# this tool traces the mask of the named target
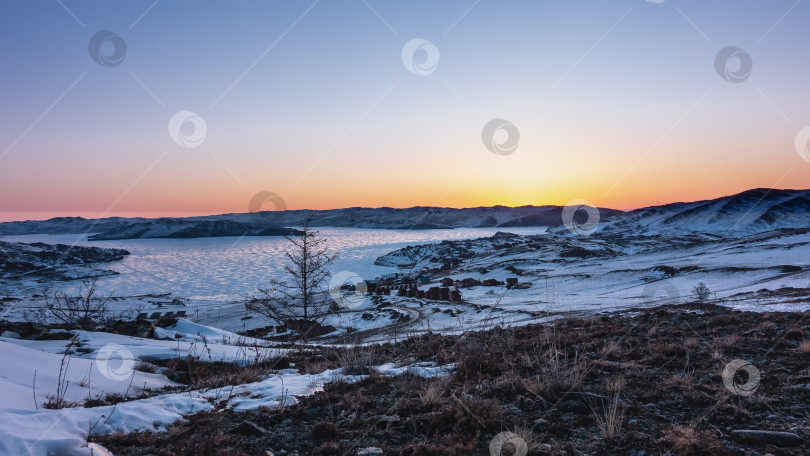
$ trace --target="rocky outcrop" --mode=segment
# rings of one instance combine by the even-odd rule
[[[100,264],[121,260],[131,252],[121,249],[73,246],[63,244],[25,243],[13,243],[0,241],[0,278],[7,279],[14,279],[24,276],[57,280],[70,280],[118,274],[114,271],[96,268]]]

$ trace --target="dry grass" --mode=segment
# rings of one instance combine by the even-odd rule
[[[526,445],[526,449],[528,453],[533,453],[537,448],[540,442],[533,433],[532,430],[526,427],[518,427],[514,429],[513,433],[521,438]],[[515,452],[510,454],[518,455],[517,450],[518,450],[517,445],[513,445]],[[504,447],[501,451],[506,450]],[[520,445],[520,442],[517,443]]]
[[[761,329],[768,330],[775,328],[776,324],[771,321],[762,321],[759,326]]]
[[[375,366],[378,356],[376,346],[365,346],[359,345],[342,350],[336,351],[337,360],[343,374],[346,375],[368,375],[375,371]]]
[[[611,378],[606,381],[606,390],[610,393],[615,394],[619,394],[625,388],[626,384],[626,378],[619,376],[621,377],[615,377]]]
[[[447,394],[450,381],[448,377],[441,377],[439,378],[435,378],[429,381],[419,396],[422,405],[427,406],[432,406],[441,403]]]
[[[689,337],[684,340],[684,346],[689,349],[693,350],[698,347],[700,343],[698,339],[694,337]]]
[[[547,347],[538,351],[537,358],[544,382],[549,390],[556,393],[572,391],[579,387],[584,379],[587,371],[584,356],[580,353],[569,354],[569,350],[561,342],[556,330],[553,328],[544,332]]]
[[[601,409],[593,405],[590,406],[592,415],[603,438],[610,441],[617,439],[621,434],[625,416],[625,408],[620,403],[621,392],[626,387],[626,380],[622,377],[614,377],[606,381],[606,390],[611,393],[611,397],[608,403],[603,405]]]
[[[673,453],[680,456],[698,455],[707,454],[722,454],[723,448],[716,435],[713,431],[705,430],[698,430],[693,426],[676,425],[669,428],[664,431],[664,441],[672,446]]]
[[[715,338],[712,345],[713,345],[715,349],[721,352],[724,352],[735,347],[740,340],[740,336],[736,334],[730,334],[721,337]]]
[[[606,342],[602,350],[602,356],[607,357],[613,355],[615,356],[620,354],[622,350],[620,342],[615,341],[611,340]]]
[[[593,322],[564,321],[564,325],[499,328],[460,335],[424,335],[396,343],[370,347],[336,348],[316,347],[312,353],[286,355],[299,368],[312,362],[315,368],[362,370],[388,361],[407,366],[417,362],[456,363],[457,368],[445,379],[427,379],[411,374],[384,376],[374,373],[350,380],[338,373],[318,391],[287,407],[240,412],[231,409],[188,416],[170,432],[91,437],[119,456],[135,456],[149,453],[171,456],[186,454],[264,455],[269,448],[317,456],[351,454],[357,447],[383,446],[386,454],[408,456],[434,456],[488,454],[491,437],[507,429],[524,438],[529,449],[525,456],[548,454],[629,454],[631,449],[651,455],[743,454],[750,446],[733,440],[727,429],[758,428],[762,423],[777,422],[785,429],[806,429],[807,416],[793,412],[796,402],[796,390],[776,387],[747,398],[732,397],[724,387],[719,369],[737,353],[770,353],[763,368],[771,385],[792,385],[797,375],[807,375],[807,357],[796,348],[808,335],[800,314],[773,314],[775,329],[766,334],[760,332],[764,315],[709,307],[697,315],[687,310],[654,310],[633,315],[610,315]],[[270,431],[263,437],[234,436],[226,432],[246,419]],[[620,355],[610,362],[598,359],[607,342],[622,340]],[[714,344],[731,333],[730,326],[741,336],[731,350],[722,353]],[[807,454],[807,447],[778,449],[775,454],[794,455]],[[784,339],[786,328],[799,327],[802,333]],[[771,449],[759,446],[753,449],[763,454]],[[654,338],[647,335],[650,327],[657,327]],[[505,446],[502,455],[517,449]]]
[[[173,358],[166,360],[156,361],[157,366],[166,367],[165,374],[174,381],[185,384],[194,389],[219,388],[230,385],[237,385],[256,382],[263,379],[274,371],[275,364],[270,362],[258,365],[243,366],[233,363],[221,361],[205,362],[188,357],[189,358]]]
[[[547,385],[541,380],[540,376],[536,376],[530,379],[521,379],[521,382],[526,391],[535,396],[539,396],[541,397],[546,395],[548,391]]]

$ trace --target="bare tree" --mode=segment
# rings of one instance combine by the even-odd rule
[[[65,324],[83,329],[92,329],[102,320],[108,318],[109,308],[109,303],[112,297],[112,292],[106,296],[97,296],[96,278],[83,280],[78,291],[78,295],[71,295],[61,290],[45,294],[45,302],[48,315]]]
[[[258,290],[260,295],[247,301],[246,308],[263,315],[277,322],[298,330],[306,341],[311,330],[322,322],[326,317],[340,310],[324,291],[325,286],[330,275],[328,268],[337,258],[337,254],[329,251],[324,245],[327,240],[317,237],[319,233],[310,228],[311,219],[304,220],[301,235],[285,237],[291,244],[290,249],[285,254],[288,263],[283,266],[289,280],[270,280],[269,287]]]
[[[705,303],[709,299],[710,295],[710,290],[708,286],[707,286],[705,282],[700,282],[694,287],[693,287],[692,291],[698,302]]]

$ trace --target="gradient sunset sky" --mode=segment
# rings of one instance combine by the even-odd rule
[[[661,203],[712,198],[756,187],[810,188],[810,163],[795,148],[796,135],[810,124],[810,1],[783,0],[445,1],[324,0],[232,2],[154,0],[115,2],[67,0],[11,0],[0,3],[0,220],[35,219],[56,216],[158,216],[247,212],[250,198],[260,190],[280,194],[289,209],[365,206],[468,206],[562,204],[581,198],[600,206],[627,209]],[[496,117],[508,120],[520,131],[516,152],[498,156],[485,148],[481,129]],[[181,110],[196,113],[205,123],[204,140],[195,148],[182,147],[169,133],[170,119]],[[719,51],[736,45],[752,62],[751,74],[729,82],[744,63],[735,57],[726,62],[726,79],[715,65]],[[404,59],[403,47],[414,38],[432,43]],[[91,58],[92,40],[101,30],[111,36]],[[186,122],[178,135],[193,138],[193,127]],[[104,61],[118,49],[124,61]]]

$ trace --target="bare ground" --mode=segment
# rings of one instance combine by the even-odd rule
[[[221,402],[216,411],[193,414],[163,433],[141,432],[92,438],[118,455],[261,455],[274,454],[351,455],[366,447],[379,447],[385,455],[487,455],[492,437],[507,430],[526,441],[526,455],[556,454],[625,455],[797,455],[810,453],[810,313],[764,313],[740,312],[709,305],[682,305],[584,318],[572,317],[547,325],[494,329],[455,336],[428,334],[380,347],[345,350],[312,347],[291,357],[296,366],[311,372],[342,366],[353,371],[384,362],[433,361],[440,365],[455,363],[456,367],[447,378],[427,379],[407,374],[391,378],[374,373],[357,382],[334,381],[321,391],[284,408],[234,412]],[[744,441],[734,430],[772,430],[792,433],[799,441],[767,442],[768,435]],[[231,431],[246,420],[262,428],[253,435]],[[726,372],[724,384],[724,368],[737,358],[755,367]],[[504,444],[502,455],[512,454],[521,448]]]

